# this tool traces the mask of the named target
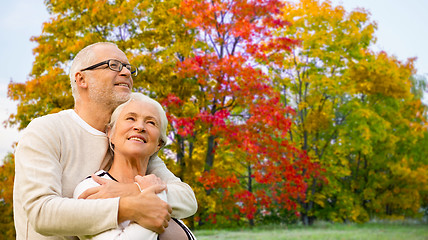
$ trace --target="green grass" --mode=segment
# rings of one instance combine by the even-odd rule
[[[297,225],[286,226],[280,225],[261,227],[256,227],[252,229],[222,230],[199,230],[193,231],[198,240],[204,240],[213,239],[217,240],[226,239],[231,240],[235,239],[262,240],[293,240],[297,239],[318,240],[402,240],[428,240],[428,224],[391,223],[377,223],[355,224],[342,224],[318,223],[310,227],[305,227]]]

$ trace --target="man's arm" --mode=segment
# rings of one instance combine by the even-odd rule
[[[167,198],[168,202],[172,208],[172,212],[171,216],[178,219],[182,219],[191,216],[196,213],[197,209],[197,201],[194,193],[191,187],[187,184],[183,182],[178,178],[168,169],[163,161],[159,157],[155,157],[150,159],[147,170],[147,174],[154,174],[167,184]]]
[[[172,213],[171,216],[178,219],[182,219],[193,215],[197,210],[197,202],[193,191],[189,185],[183,182],[170,171],[167,168],[163,161],[160,158],[156,157],[150,160],[146,174],[154,174],[167,184],[167,196],[168,202],[172,209]],[[106,198],[111,198],[120,196],[122,197],[134,195],[139,193],[138,187],[134,184],[119,183],[103,179],[93,175],[93,179],[102,186],[92,188],[85,191],[80,197],[91,199]],[[142,187],[145,183],[140,182],[137,177],[136,180]],[[145,228],[153,229],[149,226],[141,225]]]
[[[37,232],[46,235],[73,235],[80,234],[84,235],[96,233],[111,228],[117,227],[117,218],[119,199],[102,199],[94,201],[88,201],[71,199],[62,197],[62,181],[63,167],[60,161],[61,152],[60,148],[61,141],[60,137],[55,133],[55,129],[50,122],[43,119],[36,119],[28,126],[19,142],[15,155],[15,183],[14,204],[23,209],[24,218],[27,217],[29,222]],[[20,227],[27,227],[25,222],[20,222]]]
[[[156,239],[157,237],[156,232],[142,227],[137,224],[133,223],[131,224],[121,225],[121,227],[105,231],[101,233],[93,236],[94,235],[82,237],[85,239],[102,240],[121,239],[125,240],[138,239]],[[80,198],[85,190],[100,186],[99,184],[106,184],[100,180],[107,180],[96,175],[95,174],[93,178],[88,178],[79,183],[75,189],[73,196],[74,199]],[[125,209],[127,204],[122,202],[127,201],[122,198],[119,205],[119,218],[124,216],[124,219],[120,219],[117,221],[121,222],[127,219],[133,217],[131,216],[125,217],[126,213],[123,211],[129,211],[129,215],[135,212],[132,206],[128,209]],[[166,186],[158,186],[151,187],[146,189],[145,194],[149,197],[151,193],[155,194],[156,193],[165,190]],[[157,219],[153,216],[153,213],[146,212],[147,216],[142,217],[143,221],[148,221],[152,225],[159,224]],[[156,205],[154,207],[150,206],[150,199],[146,197],[144,202],[148,202],[148,204],[154,211],[162,213],[165,209],[157,209],[160,207]],[[159,229],[154,229],[160,232],[164,231],[167,226],[168,225],[161,221]],[[100,178],[97,182],[93,179],[95,176]],[[170,216],[168,211],[167,212],[168,217]],[[138,203],[142,202],[139,199]],[[166,199],[166,193],[165,195],[165,201]],[[169,211],[171,211],[170,207]]]
[[[119,224],[120,223],[126,220],[132,220],[138,223],[145,228],[158,233],[163,233],[168,224],[168,222],[171,218],[170,214],[172,210],[170,206],[166,202],[162,201],[158,194],[166,190],[166,184],[154,184],[144,189],[144,191],[140,192],[136,184],[125,184],[116,182],[112,180],[105,179],[94,174],[91,178],[88,178],[81,182],[76,188],[73,195],[74,198],[98,199],[105,198],[111,198],[120,196],[118,219]],[[143,211],[136,211],[136,209],[140,209]],[[123,192],[124,190],[128,190],[128,192]],[[107,185],[107,187],[101,187]]]
[[[119,222],[130,219],[134,221],[143,227],[158,233],[163,233],[168,226],[168,223],[171,219],[171,214],[172,210],[170,206],[165,202],[161,200],[156,194],[157,194],[165,190],[165,187],[161,185],[154,185],[147,188],[137,196],[131,195],[120,199],[120,204],[118,218],[119,216]],[[136,209],[147,209],[147,211],[136,211]]]

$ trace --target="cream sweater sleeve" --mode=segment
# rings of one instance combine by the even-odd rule
[[[62,131],[61,127],[55,126],[57,122],[34,119],[25,130],[18,144],[15,157],[15,175],[14,198],[18,198],[14,202],[17,206],[16,214],[23,215],[14,217],[25,219],[18,224],[24,224],[27,220],[37,232],[44,235],[89,235],[117,227],[117,219],[119,199],[81,200],[63,197],[63,181],[64,168],[75,163],[62,161],[62,146],[67,143],[72,151],[79,151],[76,146],[65,137],[59,136],[58,131]],[[68,131],[75,131],[71,126]],[[77,168],[84,168],[84,166],[77,166]]]
[[[130,221],[122,222],[118,228],[105,231],[96,235],[84,236],[79,236],[79,239],[84,240],[88,239],[95,240],[148,240],[157,240],[158,234],[152,231],[142,227],[135,223],[130,223]],[[73,197],[77,199],[84,191],[90,188],[95,187],[100,185],[91,178],[87,178],[78,184],[74,192]],[[166,201],[166,195],[165,191],[162,192],[157,195],[163,200]],[[111,179],[104,176],[102,177],[106,179]]]
[[[147,174],[154,174],[165,182],[166,182],[168,190],[167,195],[167,201],[171,206],[173,211],[171,215],[175,218],[182,219],[191,216],[196,213],[197,209],[197,201],[194,193],[191,187],[187,184],[183,182],[178,178],[168,169],[163,161],[159,157],[155,157],[150,160],[148,165]]]

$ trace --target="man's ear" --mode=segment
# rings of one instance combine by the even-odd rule
[[[76,72],[75,75],[75,79],[76,85],[82,88],[87,88],[88,85],[86,80],[86,76],[80,72]]]

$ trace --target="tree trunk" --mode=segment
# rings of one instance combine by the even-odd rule
[[[184,172],[185,172],[184,167],[185,169],[184,155],[185,157],[184,151],[185,153],[184,144],[184,139],[179,135],[177,135],[177,138],[178,150],[176,155],[177,159],[177,163],[180,167],[180,169],[178,173],[176,173],[176,176],[183,180]]]
[[[208,171],[212,168],[214,160],[215,148],[216,148],[215,137],[214,135],[210,135],[208,138],[208,146],[206,155],[205,166],[204,171]]]
[[[247,165],[248,177],[248,185],[247,187],[248,191],[252,193],[252,177],[251,164],[249,164]],[[254,219],[249,219],[249,224],[252,228],[254,225]]]

